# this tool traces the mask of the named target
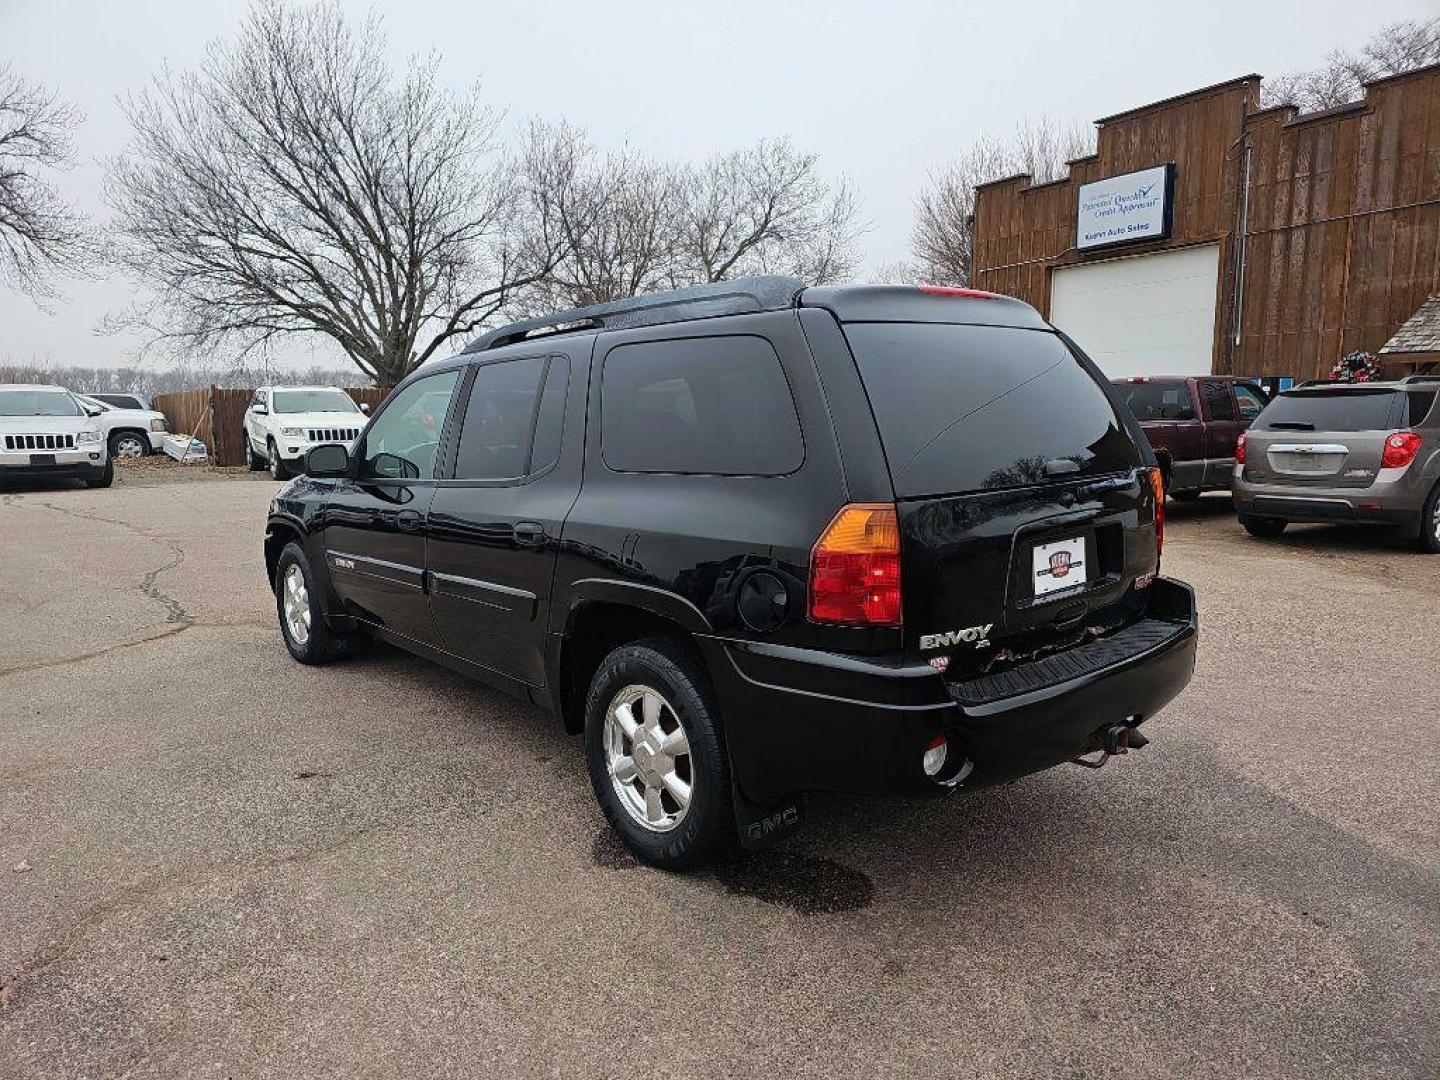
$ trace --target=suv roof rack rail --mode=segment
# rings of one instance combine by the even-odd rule
[[[807,285],[799,278],[780,276],[755,276],[661,292],[592,305],[516,322],[485,332],[467,345],[461,352],[469,354],[495,349],[529,339],[593,329],[613,329],[663,324],[719,316],[781,309],[793,306],[798,295]]]
[[[1417,374],[1404,377],[1400,380],[1402,384],[1440,383],[1440,373],[1434,374]]]

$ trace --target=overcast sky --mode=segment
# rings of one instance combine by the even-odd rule
[[[852,178],[872,228],[861,244],[869,270],[906,257],[913,198],[927,172],[984,132],[1004,133],[1024,116],[1088,120],[1250,72],[1269,73],[1316,65],[1333,48],[1357,46],[1387,22],[1433,15],[1433,0],[1211,0],[1199,5],[1155,0],[1018,0],[982,3],[879,0],[660,2],[406,0],[346,5],[383,12],[395,62],[433,50],[441,53],[443,78],[461,88],[477,80],[515,127],[531,116],[564,117],[586,127],[601,148],[628,143],[673,158],[700,156],[784,134],[820,154],[824,172]],[[209,39],[233,36],[246,8],[245,0],[0,0],[0,59],[79,106],[86,118],[77,136],[81,165],[60,184],[82,207],[102,218],[103,159],[124,147],[128,135],[115,96],[143,86],[153,70],[195,66]],[[0,360],[114,365],[133,359],[134,339],[95,335],[96,322],[132,295],[128,281],[65,284],[66,299],[45,312],[28,299],[0,291]],[[340,360],[339,352],[317,342],[317,351],[291,350],[290,359],[304,363]]]

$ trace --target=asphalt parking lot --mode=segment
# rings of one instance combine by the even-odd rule
[[[1364,530],[1296,528],[1274,543],[1246,538],[1221,497],[1172,508],[1166,571],[1196,585],[1203,615],[1200,668],[1189,692],[1146,727],[1152,746],[1095,772],[1069,767],[941,803],[815,798],[807,829],[778,850],[685,878],[637,867],[602,828],[575,740],[533,709],[392,650],[322,669],[302,669],[284,653],[263,579],[259,537],[274,484],[193,472],[193,483],[127,469],[110,491],[26,489],[0,500],[0,1070],[2,1077],[494,1076],[499,1077],[1174,1077],[1433,1078],[1439,1071],[1437,930],[1440,925],[1440,563]]]

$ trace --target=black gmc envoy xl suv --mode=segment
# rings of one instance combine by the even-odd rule
[[[455,357],[425,364],[395,388],[353,447],[319,446],[270,507],[264,555],[287,648],[302,663],[326,662],[371,636],[441,662],[547,708],[584,741],[594,792],[608,820],[639,858],[671,869],[696,865],[734,844],[761,847],[800,823],[804,791],[934,794],[1004,782],[1071,760],[1093,765],[1147,742],[1137,729],[1183,689],[1193,674],[1198,620],[1191,588],[1157,574],[1164,530],[1161,479],[1144,435],[1089,359],[1022,301],[988,293],[932,286],[806,286],[790,278],[752,278],[597,305],[488,331]]]

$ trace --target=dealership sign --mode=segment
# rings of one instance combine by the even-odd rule
[[[1130,242],[1167,238],[1170,234],[1174,171],[1174,164],[1167,164],[1104,179],[1080,186],[1078,193],[1076,247],[1080,251]]]

